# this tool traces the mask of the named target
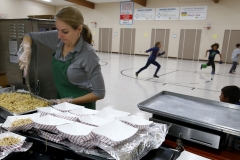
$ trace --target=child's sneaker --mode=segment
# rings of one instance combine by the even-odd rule
[[[203,66],[202,64],[200,68],[202,71]]]
[[[139,73],[137,72],[135,72],[135,73],[135,74],[137,78]]]
[[[213,75],[215,75],[215,72],[213,71],[210,73]]]

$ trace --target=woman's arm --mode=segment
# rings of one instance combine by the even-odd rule
[[[72,99],[72,103],[77,104],[85,103],[90,102],[94,102],[98,100],[103,99],[105,96],[105,86],[103,77],[101,72],[101,68],[99,63],[99,59],[94,50],[92,49],[85,54],[85,59],[82,65],[83,65],[84,69],[86,72],[89,78],[93,89],[92,93],[87,94],[87,95]]]
[[[34,43],[38,42],[54,50],[56,49],[57,45],[59,42],[58,35],[58,31],[56,30],[52,31],[42,32],[31,32],[27,34],[25,34],[23,41],[24,43],[24,41],[28,43],[30,43],[31,46],[33,42]]]

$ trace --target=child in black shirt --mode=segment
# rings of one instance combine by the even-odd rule
[[[215,74],[215,65],[214,60],[216,55],[219,54],[220,58],[220,62],[218,63],[222,64],[222,57],[219,51],[218,52],[219,44],[217,43],[213,44],[211,47],[212,49],[206,51],[206,53],[205,57],[206,57],[208,52],[209,52],[208,62],[207,64],[203,64],[201,65],[201,69],[203,68],[207,68],[207,66],[212,66],[212,72],[210,73]]]
[[[220,97],[219,97],[221,102],[229,103],[237,105],[240,105],[240,88],[236,86],[227,86],[223,88],[222,88]]]

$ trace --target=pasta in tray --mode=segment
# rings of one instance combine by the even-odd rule
[[[19,138],[15,138],[11,136],[7,137],[6,137],[2,139],[0,139],[0,146],[8,146],[20,143],[21,140]]]
[[[23,113],[29,111],[34,110],[38,107],[43,107],[48,106],[48,102],[46,101],[37,99],[33,97],[32,99],[29,94],[15,93],[2,93],[4,94],[0,94],[0,106],[4,107],[4,108],[13,113]]]
[[[26,125],[32,123],[33,123],[32,119],[28,118],[24,119],[18,119],[14,121],[11,123],[12,127],[14,127]]]

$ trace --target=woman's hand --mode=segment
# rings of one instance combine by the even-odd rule
[[[73,99],[71,98],[64,98],[62,99],[54,99],[50,100],[53,101],[53,102],[58,104],[66,102],[71,103],[72,103]]]

